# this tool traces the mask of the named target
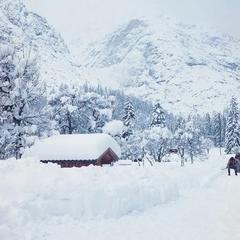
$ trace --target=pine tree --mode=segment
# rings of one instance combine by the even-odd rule
[[[227,123],[227,119],[224,113],[222,116],[222,132],[223,146],[225,145],[226,137],[226,133]]]
[[[135,119],[135,111],[133,105],[129,102],[131,101],[127,101],[124,105],[124,110],[123,119],[122,117],[123,122],[126,127],[130,127],[134,125],[133,124]]]
[[[214,127],[213,125],[214,131],[214,143],[216,147],[219,147],[220,151],[221,154],[221,149],[223,146],[223,126],[222,117],[220,113],[217,113],[214,117]]]
[[[122,120],[124,124],[125,128],[125,132],[124,130],[122,137],[126,139],[128,139],[133,133],[133,129],[135,118],[136,120],[135,112],[134,108],[130,101],[127,101],[126,103],[125,101],[123,115]]]
[[[239,121],[239,117],[238,106],[235,98],[233,97],[231,100],[230,107],[229,107],[227,123],[226,132],[226,148],[225,150],[227,154],[232,153],[233,153],[234,149],[240,147],[240,131],[239,133],[240,128]]]
[[[163,110],[163,109],[159,103],[157,103],[154,107],[153,113],[152,114],[152,118],[151,127],[159,127],[163,128],[166,127],[166,121],[165,114]]]
[[[207,113],[205,117],[204,124],[204,134],[206,138],[212,139],[213,137],[213,126],[211,117],[209,113]]]

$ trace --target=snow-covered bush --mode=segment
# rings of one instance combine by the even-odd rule
[[[154,157],[155,161],[161,162],[163,157],[167,154],[170,144],[170,142],[172,138],[172,134],[165,126],[164,128],[160,127],[153,127],[144,131],[146,142],[145,149],[147,153]]]
[[[124,130],[124,125],[122,121],[120,120],[113,120],[111,121],[106,123],[103,128],[103,132],[109,134],[114,137],[121,137],[122,134]]]

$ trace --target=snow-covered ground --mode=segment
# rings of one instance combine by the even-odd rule
[[[217,151],[212,151],[208,160],[204,162],[197,162],[193,165],[187,164],[183,169],[178,162],[157,164],[153,166],[137,167],[139,166],[92,167],[77,169],[62,169],[55,165],[48,165],[40,164],[32,159],[17,161],[12,160],[0,162],[0,240],[73,240],[77,239],[94,240],[110,239],[115,240],[143,240],[147,239],[182,240],[240,240],[240,227],[236,227],[240,221],[240,206],[239,177],[232,176],[228,177],[226,171],[220,170],[225,166],[227,157],[220,157]]]

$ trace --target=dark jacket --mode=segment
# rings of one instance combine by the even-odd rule
[[[236,167],[237,161],[239,160],[237,160],[233,157],[231,157],[228,162],[227,166],[228,168],[235,169]]]

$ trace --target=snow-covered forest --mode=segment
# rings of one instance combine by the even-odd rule
[[[221,113],[217,112],[200,115],[193,111],[189,114],[184,116],[167,111],[161,107],[161,103],[155,103],[144,101],[136,97],[126,95],[122,92],[101,87],[92,87],[87,84],[81,85],[62,84],[57,88],[46,91],[46,85],[39,78],[38,59],[36,55],[32,56],[31,47],[19,51],[9,46],[5,46],[1,49],[0,74],[1,72],[0,99],[1,118],[0,129],[1,159],[6,159],[12,157],[21,158],[24,150],[32,145],[39,138],[45,138],[54,134],[100,133],[104,132],[110,134],[118,141],[122,148],[122,158],[137,161],[141,161],[147,158],[150,162],[161,162],[169,153],[169,149],[177,149],[181,156],[183,166],[185,161],[189,161],[193,163],[195,158],[206,159],[211,147],[218,147],[220,152],[226,147],[226,153],[233,153],[235,148],[240,147],[239,120],[239,112],[236,99],[233,97],[229,106]]]

